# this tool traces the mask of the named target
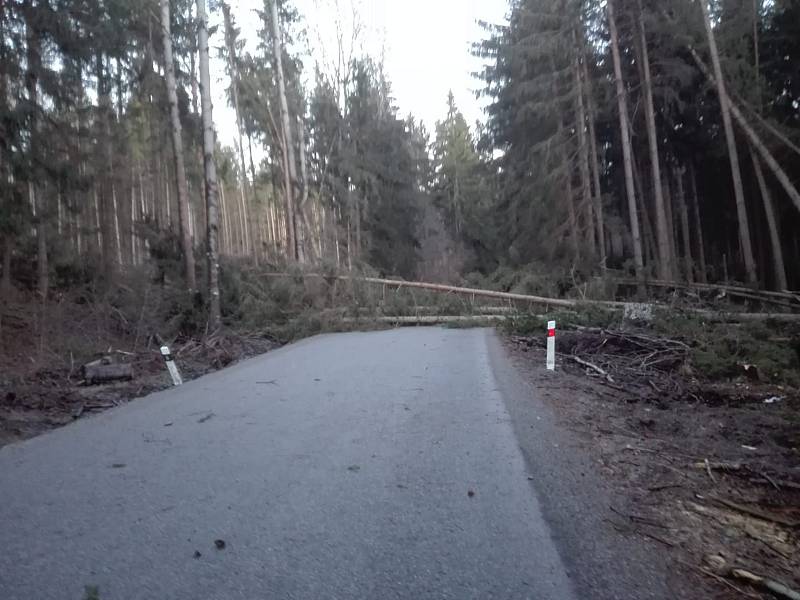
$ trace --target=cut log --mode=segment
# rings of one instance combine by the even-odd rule
[[[431,283],[346,275],[328,276],[316,273],[308,273],[300,275],[274,272],[262,274],[267,277],[300,278],[322,278],[332,282],[339,280],[379,285],[420,289],[443,293],[508,300],[553,307],[579,309],[583,306],[597,306],[612,310],[621,310],[631,303],[623,302],[580,299],[555,298],[462,287]],[[701,316],[711,321],[728,322],[737,322],[767,320],[790,321],[800,321],[800,313],[754,313],[732,312],[724,313],[717,311],[698,309],[686,309],[686,312]],[[652,303],[654,307],[665,307],[663,305]]]
[[[800,593],[792,589],[780,582],[753,573],[744,569],[739,568],[735,568],[730,571],[731,577],[748,583],[756,587],[772,593],[778,597],[790,600],[800,600]]]
[[[478,325],[493,322],[506,321],[509,317],[506,315],[485,315],[463,316],[431,315],[420,315],[418,316],[383,316],[371,317],[367,316],[360,318],[345,318],[341,320],[344,323],[352,324],[370,322],[384,323],[402,325],[430,325],[451,323],[472,324]]]
[[[724,291],[730,295],[747,294],[747,297],[755,298],[763,302],[768,302],[770,298],[785,300],[790,303],[795,302],[792,306],[794,308],[800,308],[800,302],[797,301],[797,296],[790,292],[780,292],[768,290],[755,290],[751,288],[745,288],[738,286],[708,283],[693,283],[668,281],[653,279],[649,279],[644,282],[646,286],[654,287],[714,291]],[[619,285],[637,285],[636,280],[628,278],[614,278],[607,280]]]
[[[102,361],[95,361],[82,366],[84,379],[91,384],[133,379],[133,368],[131,364],[124,363],[114,364],[102,364]]]

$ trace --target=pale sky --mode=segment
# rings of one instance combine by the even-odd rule
[[[476,22],[482,20],[494,23],[505,22],[508,0],[294,0],[293,4],[301,13],[306,30],[311,56],[304,56],[306,77],[313,77],[315,61],[324,61],[324,53],[334,52],[335,15],[339,13],[344,29],[351,31],[353,7],[361,24],[360,54],[385,58],[385,68],[401,116],[411,114],[424,122],[429,132],[433,133],[435,122],[445,117],[447,92],[453,90],[457,104],[470,124],[483,119],[482,101],[476,100],[474,90],[481,85],[470,74],[481,69],[481,61],[471,56],[471,44],[482,39],[485,34]],[[214,116],[221,142],[229,146],[234,139],[235,118],[224,97],[223,88],[228,85],[222,61],[212,60],[212,84],[215,89]],[[232,11],[250,50],[255,51],[260,23],[254,9],[262,9],[262,0],[231,0]],[[220,47],[224,42],[221,26],[211,40],[212,46]],[[213,14],[212,23],[221,22],[221,15]]]

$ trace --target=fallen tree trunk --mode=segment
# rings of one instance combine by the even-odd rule
[[[765,290],[759,290],[723,284],[693,283],[658,280],[645,280],[644,285],[651,287],[657,287],[683,289],[711,291],[724,291],[730,295],[758,300],[792,308],[800,309],[799,297],[791,292],[780,292]],[[605,279],[619,285],[638,285],[637,280],[626,278]]]
[[[739,568],[734,568],[730,570],[730,577],[746,582],[756,587],[769,592],[778,597],[790,600],[800,600],[800,593],[790,588],[782,583],[772,579],[758,575],[747,570]]]
[[[575,309],[585,306],[598,306],[613,310],[621,310],[631,303],[612,301],[563,299],[461,287],[423,282],[414,282],[381,278],[352,276],[348,275],[327,276],[315,273],[298,275],[286,273],[266,273],[267,277],[305,278],[309,277],[322,278],[332,282],[337,280],[358,282],[402,288],[423,289],[443,293],[452,293],[476,297],[495,298],[541,305]],[[800,321],[800,313],[744,313],[740,312],[728,313],[699,309],[686,309],[687,311],[713,321],[728,322],[765,320],[769,319],[787,321]],[[654,307],[667,308],[663,305],[652,303]]]
[[[793,202],[796,208],[800,211],[800,194],[786,173],[748,122],[744,115],[728,95],[727,100],[731,114],[750,142],[760,155]],[[691,45],[689,49],[696,64],[712,85],[716,84],[716,79]]]
[[[446,293],[453,293],[468,296],[526,302],[530,304],[539,304],[564,308],[575,308],[585,303],[597,306],[605,306],[612,309],[621,309],[625,306],[624,302],[551,298],[539,296],[455,286],[440,284],[371,277],[362,277],[346,275],[340,275],[330,276],[314,273],[298,275],[286,273],[266,273],[265,276],[272,277],[302,278],[311,277],[323,278],[328,280],[351,281],[402,288],[414,288]]]
[[[509,318],[507,315],[485,315],[463,316],[433,315],[421,315],[417,316],[384,316],[357,318],[344,318],[342,322],[351,324],[369,322],[385,323],[403,325],[429,325],[451,323],[482,323],[503,321]]]
[[[565,308],[575,308],[583,302],[575,299],[557,299],[538,296],[461,287],[421,282],[411,282],[399,280],[365,277],[338,276],[337,279],[344,280],[354,280],[368,283],[388,286],[424,289],[434,291],[459,294],[477,297],[505,299]],[[591,304],[613,308],[623,308],[625,303],[604,301],[586,301]]]
[[[122,363],[116,364],[102,364],[102,362],[96,361],[82,366],[84,379],[91,384],[133,379],[133,368],[131,364]]]

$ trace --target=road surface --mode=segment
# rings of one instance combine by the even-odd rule
[[[574,522],[574,506],[551,497],[548,481],[556,467],[546,468],[540,478],[526,461],[508,407],[508,395],[525,396],[497,378],[510,368],[492,331],[418,328],[380,332],[328,335],[306,340],[50,433],[0,450],[0,598],[7,600],[83,599],[93,586],[101,600],[327,598],[569,599],[583,597],[628,597],[600,579],[587,589],[586,572],[603,573],[608,555],[580,548],[582,538],[595,535],[589,523],[578,536],[566,526],[550,527],[546,513]],[[658,585],[645,585],[656,598]]]

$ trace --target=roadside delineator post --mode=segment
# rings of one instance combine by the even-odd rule
[[[161,346],[160,351],[165,361],[168,370],[172,379],[174,386],[182,385],[183,381],[178,369],[174,361],[168,346]]]
[[[555,337],[556,321],[549,321],[548,324],[547,352],[546,365],[547,370],[554,371],[555,369]]]

